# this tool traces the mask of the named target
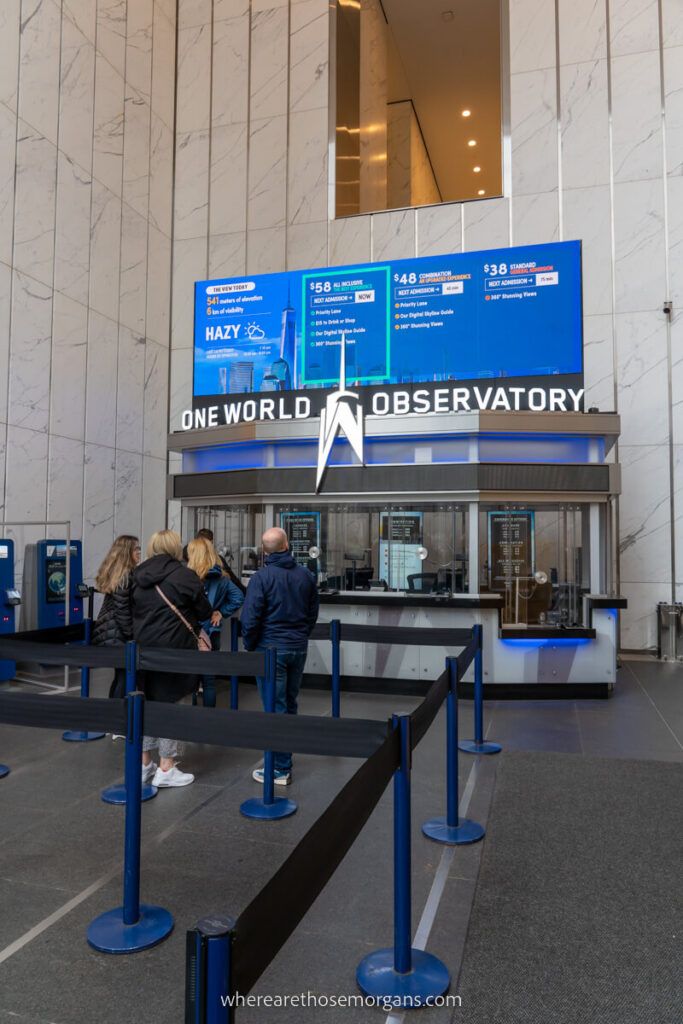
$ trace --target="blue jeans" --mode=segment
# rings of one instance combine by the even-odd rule
[[[275,713],[296,715],[298,707],[297,700],[302,680],[307,653],[305,649],[299,650],[277,651],[277,660],[275,695]],[[292,754],[285,752],[274,752],[274,768],[276,772],[290,772],[292,767]],[[266,705],[266,680],[262,677],[257,677],[259,693],[265,709]]]
[[[216,708],[216,683],[215,676],[211,675],[204,675],[202,678],[203,702],[204,707]],[[215,630],[210,633],[210,638],[212,651],[220,651],[221,634],[220,630]]]

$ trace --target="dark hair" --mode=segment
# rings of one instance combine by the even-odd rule
[[[214,534],[212,530],[208,528],[200,528],[196,534],[196,538],[204,538],[213,543],[214,538]]]

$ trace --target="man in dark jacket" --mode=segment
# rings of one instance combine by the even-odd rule
[[[298,565],[288,550],[288,540],[285,531],[279,528],[272,528],[263,533],[262,542],[265,559],[265,565],[254,574],[248,586],[241,616],[243,644],[247,651],[273,649],[277,650],[276,713],[297,714],[297,700],[306,660],[308,639],[317,620],[319,605],[319,599],[314,576],[305,568]],[[286,785],[291,781],[292,753],[274,752],[275,784]],[[265,679],[258,678],[259,692],[265,705]],[[253,771],[253,777],[258,781],[263,782],[263,768]]]

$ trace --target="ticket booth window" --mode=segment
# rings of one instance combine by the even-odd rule
[[[590,592],[590,557],[589,512],[587,505],[489,505],[480,507],[480,590],[502,594],[504,601],[502,620],[504,625],[523,625],[576,626],[583,625],[583,595]]]
[[[491,197],[502,194],[503,105],[501,63],[505,51],[501,0],[464,0],[450,7],[434,0],[338,0],[333,6],[332,52],[335,123],[335,189],[337,217],[382,210]]]

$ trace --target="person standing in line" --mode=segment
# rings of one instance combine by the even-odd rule
[[[218,564],[222,567],[225,573],[236,588],[240,591],[243,596],[246,592],[246,588],[242,583],[238,576],[233,572],[227,560],[215,548],[217,557]],[[214,545],[214,532],[208,528],[200,528],[196,534],[195,539],[207,539],[213,547]],[[189,544],[183,550],[183,558],[187,562],[189,558],[188,552]]]
[[[166,529],[153,534],[147,546],[147,559],[134,571],[132,585],[133,637],[141,646],[197,650],[201,622],[211,618],[212,610],[199,577],[182,562],[182,540],[176,532]],[[194,781],[194,774],[181,772],[176,763],[180,753],[180,746],[177,740],[144,736],[143,744],[142,779],[157,787],[177,787],[189,785]],[[197,676],[146,670],[142,675],[146,699],[173,703],[178,702],[195,690]],[[156,748],[159,753],[159,766],[152,760],[150,752]]]
[[[308,569],[298,565],[289,550],[287,534],[280,528],[272,527],[263,534],[262,545],[265,558],[263,567],[254,574],[249,583],[241,615],[243,645],[246,651],[274,649],[277,653],[275,709],[277,713],[297,714],[297,700],[306,661],[308,640],[317,620],[319,608],[319,598],[315,579]],[[287,785],[291,782],[292,754],[286,752],[274,752],[274,780],[277,785]],[[257,678],[259,692],[265,707],[265,678]],[[255,781],[264,782],[264,772],[261,767],[253,771]]]
[[[190,541],[187,547],[188,557],[188,568],[195,572],[204,585],[205,592],[212,609],[211,618],[199,624],[209,635],[213,651],[220,650],[221,628],[223,618],[228,618],[242,606],[244,599],[242,592],[234,585],[220,563],[218,555],[211,541],[199,534],[196,539]],[[204,707],[216,707],[215,676],[205,674],[202,678],[202,695]]]
[[[91,643],[100,646],[122,646],[133,639],[133,628],[131,598],[132,572],[140,562],[141,550],[139,539],[131,535],[120,535],[114,542],[99,568],[95,581],[96,590],[104,595],[104,601],[93,627]],[[109,690],[109,697],[123,698],[125,694],[125,669],[117,668]]]

